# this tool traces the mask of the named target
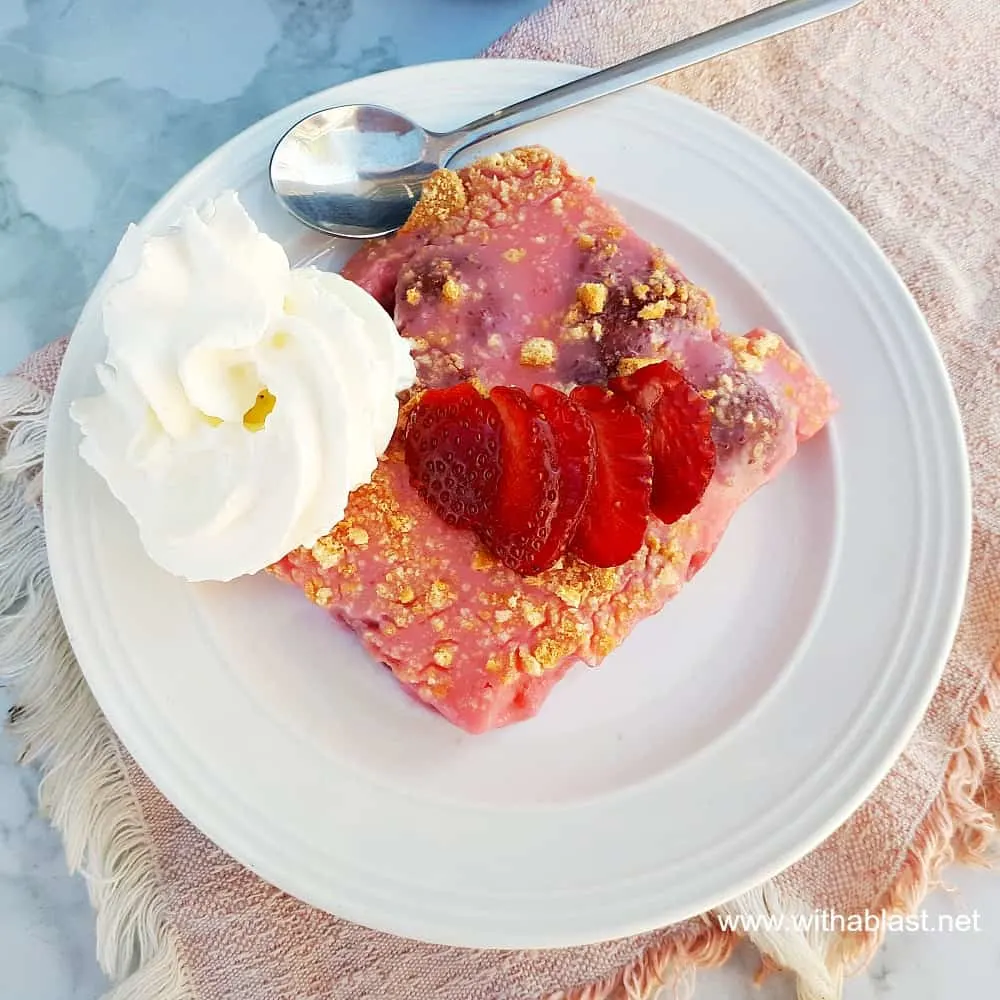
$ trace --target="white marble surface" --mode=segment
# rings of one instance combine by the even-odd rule
[[[30,350],[66,332],[127,223],[138,218],[171,183],[222,141],[261,116],[301,96],[341,80],[401,64],[472,55],[518,17],[541,4],[541,0],[55,0],[0,0],[0,370],[8,370]],[[107,986],[94,960],[94,926],[82,879],[68,877],[58,840],[36,811],[37,776],[16,766],[10,740],[0,736],[0,1000],[94,1000]],[[927,905],[931,912],[979,912],[980,933],[892,935],[867,973],[847,985],[847,1000],[888,996],[917,1000],[990,994],[1000,977],[1000,878],[980,872],[952,872],[956,892],[936,894]],[[700,1000],[781,999],[795,995],[788,979],[773,976],[759,992],[748,985],[756,960],[748,947],[727,968],[700,977]]]

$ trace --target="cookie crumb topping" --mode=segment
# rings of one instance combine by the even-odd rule
[[[577,299],[590,315],[598,315],[604,310],[608,296],[608,287],[602,283],[592,282],[587,282],[580,285],[577,290]]]
[[[521,364],[530,367],[549,367],[555,363],[557,352],[556,345],[552,340],[542,337],[532,337],[522,344],[519,355]]]

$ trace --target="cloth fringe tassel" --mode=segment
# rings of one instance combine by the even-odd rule
[[[7,554],[0,563],[0,679],[11,687],[18,702],[11,711],[11,727],[22,745],[22,760],[41,767],[40,804],[64,839],[70,870],[83,872],[97,916],[98,962],[116,985],[104,1000],[197,1000],[184,976],[178,943],[168,924],[142,815],[128,780],[121,749],[83,679],[62,626],[48,570],[39,498],[49,397],[15,375],[0,380],[0,532]],[[987,790],[984,759],[978,735],[990,714],[1000,708],[1000,663],[994,671],[969,721],[963,739],[948,766],[944,788],[923,821],[895,881],[876,910],[912,913],[952,860],[989,865],[996,857],[1000,789]],[[664,987],[680,999],[692,996],[695,969],[718,966],[727,960],[739,937],[719,926],[716,917],[806,913],[803,903],[787,896],[772,881],[720,907],[691,936],[666,938],[623,970],[605,980],[550,995],[546,1000],[647,1000]],[[763,956],[762,976],[783,968],[798,976],[798,1000],[839,1000],[845,975],[865,965],[882,941],[884,930],[855,934],[824,930],[815,922],[809,931],[760,929],[747,935]]]
[[[178,944],[168,924],[143,817],[128,779],[121,749],[86,685],[63,629],[48,567],[40,502],[49,397],[26,380],[13,376],[0,379],[0,535],[5,553],[0,560],[0,682],[11,689],[15,706],[10,710],[10,726],[20,745],[22,762],[40,767],[39,806],[63,837],[69,869],[83,874],[96,915],[97,961],[115,985],[105,1000],[196,1000],[183,974]]]

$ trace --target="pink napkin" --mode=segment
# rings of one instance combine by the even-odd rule
[[[26,757],[44,768],[43,803],[64,835],[70,864],[86,870],[97,914],[100,960],[118,985],[113,997],[170,1000],[502,1000],[641,998],[697,968],[726,960],[735,938],[718,926],[720,913],[912,910],[952,859],[984,860],[1000,811],[1000,474],[1000,169],[1000,25],[994,0],[869,0],[848,14],[670,77],[669,86],[732,117],[778,146],[820,179],[859,218],[892,259],[931,322],[956,388],[967,433],[975,494],[973,563],[966,609],[943,682],[915,737],[870,800],[821,847],[770,882],[703,917],[641,936],[584,948],[536,952],[488,952],[428,946],[365,929],[311,909],[264,883],[208,842],[165,801],[116,740],[85,687],[60,624],[47,572],[37,490],[48,401],[63,347],[52,344],[1,384],[0,596],[21,613],[0,623],[0,666],[19,694],[12,725],[24,742]],[[739,0],[556,0],[493,45],[488,54],[605,65],[747,11]],[[752,934],[767,967],[787,967],[798,973],[802,998],[835,998],[844,974],[863,966],[879,942],[879,933],[760,932]]]

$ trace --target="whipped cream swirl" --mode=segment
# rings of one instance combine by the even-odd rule
[[[111,286],[102,303],[108,358],[97,370],[102,394],[73,402],[70,413],[84,434],[79,451],[133,516],[149,556],[165,570],[192,581],[227,580],[263,569],[298,546],[310,546],[343,517],[350,492],[369,479],[394,430],[398,413],[397,393],[413,385],[415,371],[407,343],[374,298],[339,275],[312,268],[292,269],[282,247],[257,229],[233,192],[198,210],[188,210],[176,230],[140,243],[134,270]],[[134,229],[122,240],[136,242]]]

